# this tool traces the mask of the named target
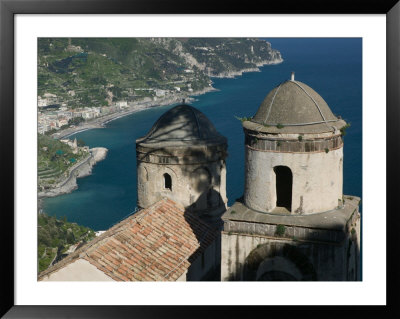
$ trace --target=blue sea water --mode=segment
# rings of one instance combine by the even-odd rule
[[[198,97],[192,105],[204,113],[214,124],[219,132],[228,138],[227,181],[227,194],[230,206],[243,193],[244,181],[244,138],[241,123],[234,117],[253,116],[267,93],[281,82],[290,78],[291,71],[295,72],[296,79],[309,85],[323,97],[334,113],[351,123],[344,140],[344,193],[362,197],[362,38],[267,38],[274,48],[280,51],[285,61],[280,64],[261,67],[261,72],[246,73],[234,79],[213,79],[213,86],[219,90]],[[146,134],[157,119],[172,106],[167,106],[145,110],[108,123],[106,128],[85,131],[74,135],[91,147],[103,146],[109,149],[106,159],[95,166],[92,175],[78,180],[78,189],[72,193],[44,200],[44,211],[51,215],[66,216],[68,220],[99,230],[105,230],[128,215],[135,209],[137,197],[136,190],[136,165],[135,140]]]

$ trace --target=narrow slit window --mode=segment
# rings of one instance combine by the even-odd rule
[[[170,175],[166,173],[162,176],[164,176],[164,188],[166,189],[170,189],[168,190],[172,191],[172,180]]]

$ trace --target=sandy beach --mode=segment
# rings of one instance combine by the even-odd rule
[[[193,97],[207,93],[208,92],[215,91],[218,90],[212,87],[208,87],[200,91],[193,92],[190,96],[180,94],[170,97],[154,101],[138,102],[123,110],[87,121],[80,124],[76,126],[61,130],[52,134],[52,137],[59,139],[66,138],[74,134],[91,129],[98,128],[104,128],[106,124],[112,121],[125,116],[154,107],[163,106],[169,105],[182,102],[185,98],[185,102],[189,102],[194,101]]]

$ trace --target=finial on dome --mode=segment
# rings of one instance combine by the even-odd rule
[[[182,99],[182,104],[185,104],[185,98]]]
[[[291,73],[291,81],[294,81],[295,79],[295,73],[293,70]]]

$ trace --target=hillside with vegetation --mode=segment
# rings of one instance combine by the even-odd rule
[[[81,147],[74,148],[69,145],[51,137],[46,135],[38,134],[38,190],[44,190],[52,187],[59,181],[67,176],[67,170],[81,160],[89,155],[88,150]],[[84,141],[80,141],[78,144],[82,145]]]
[[[276,50],[272,49],[268,42],[256,39],[248,39],[234,38],[230,39],[212,38],[191,38],[186,40],[181,40],[184,49],[194,57],[198,63],[203,64],[209,75],[214,76],[219,76],[233,72],[237,72],[241,70],[252,69],[263,64],[277,62],[281,60],[281,54]]]
[[[211,76],[225,76],[244,69],[251,69],[263,64],[281,62],[281,54],[276,50],[272,49],[268,42],[258,39],[229,38],[70,38],[38,38],[38,96],[43,96],[51,94],[57,96],[57,104],[63,104],[70,108],[75,108],[83,105],[98,106],[108,106],[117,100],[137,101],[148,97],[152,98],[157,95],[157,90],[166,90],[172,92],[196,92],[210,87],[212,83]]]
[[[78,225],[74,223],[67,222],[66,218],[59,219],[42,213],[38,214],[38,273],[48,268],[51,264],[53,262],[57,261],[66,255],[72,245],[81,245],[89,241],[95,237],[95,232],[90,228]]]

